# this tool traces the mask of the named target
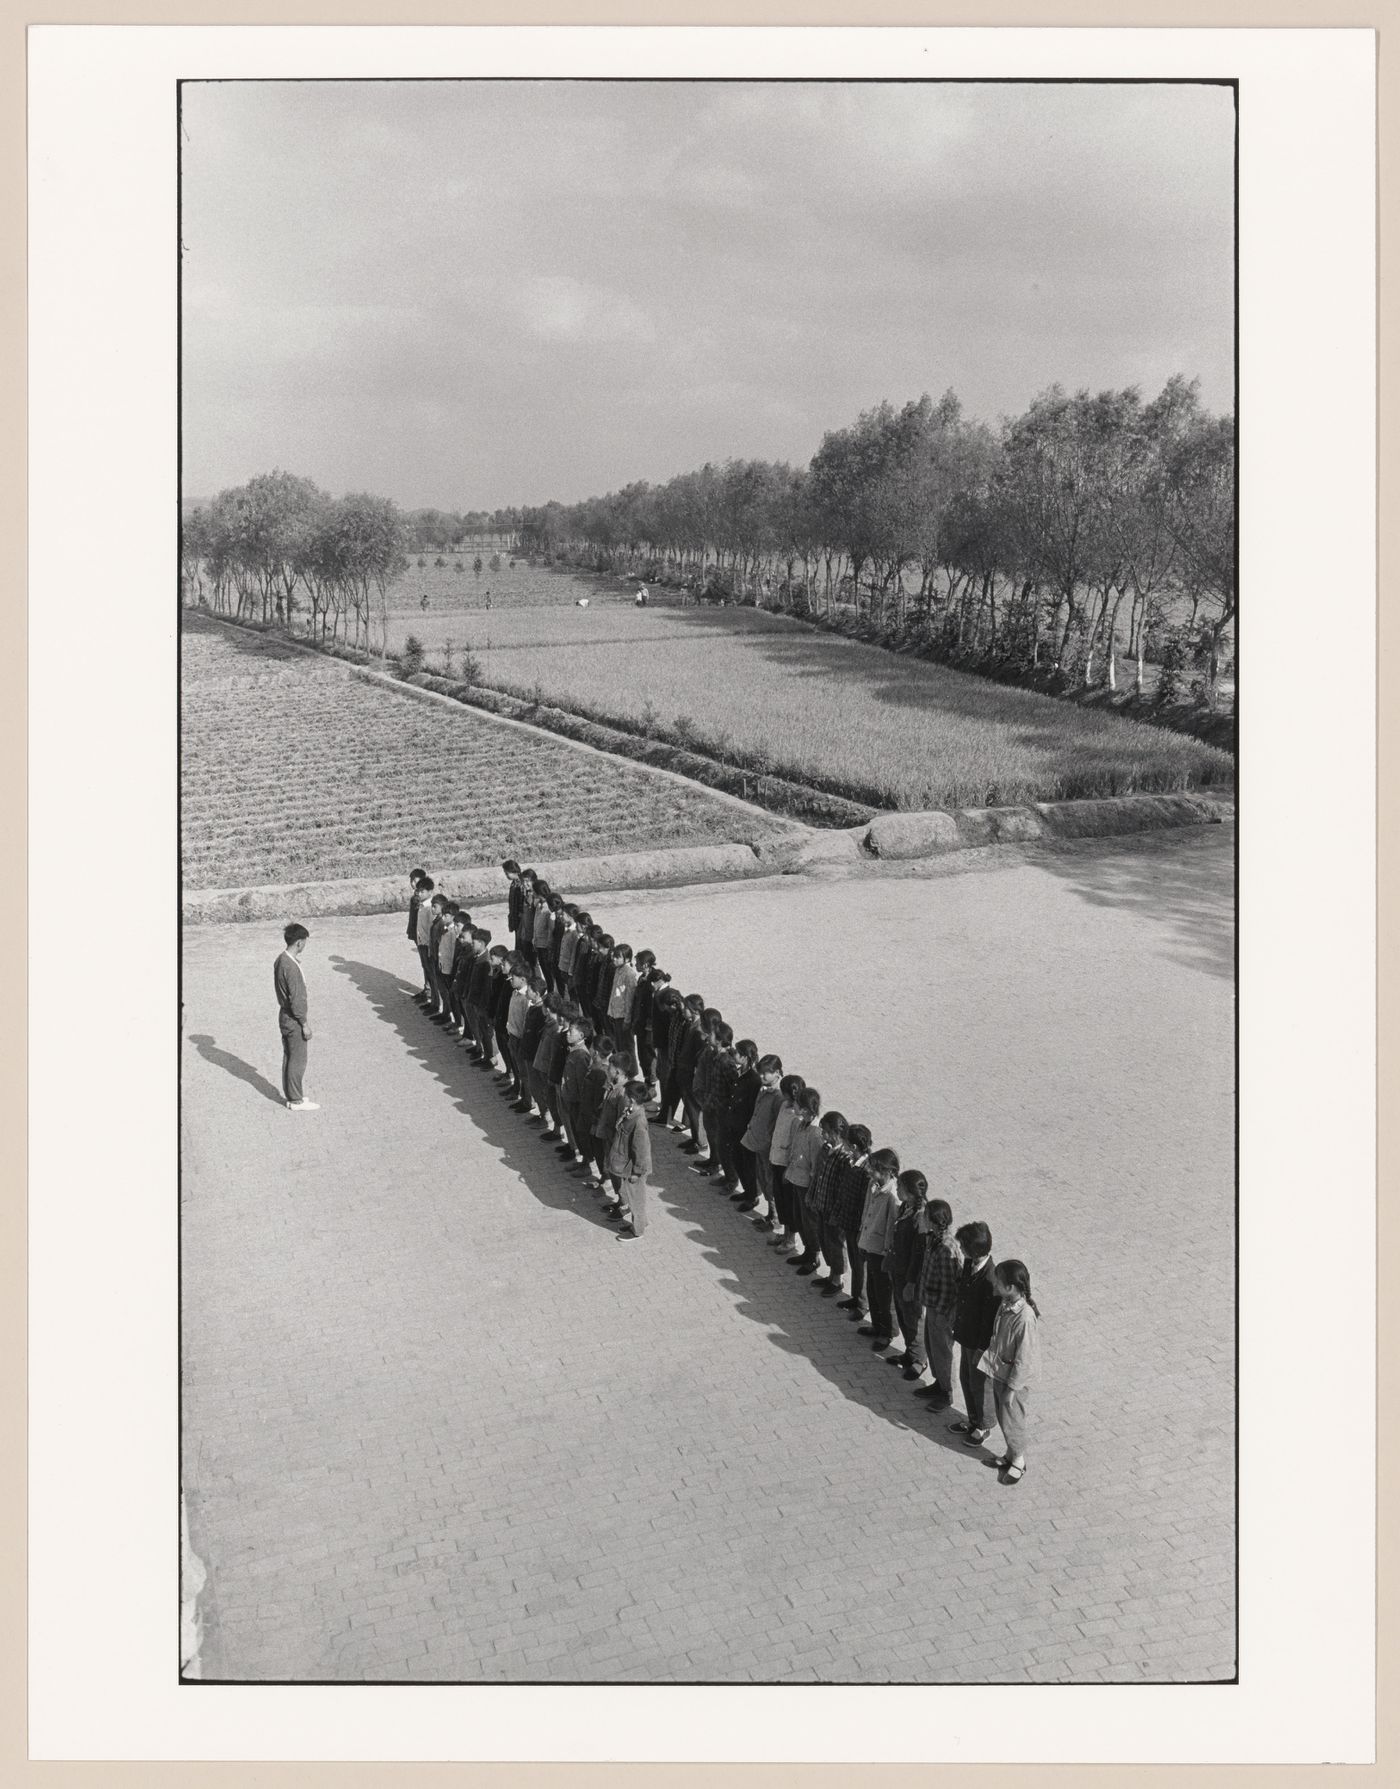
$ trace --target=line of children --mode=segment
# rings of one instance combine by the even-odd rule
[[[1023,1261],[993,1262],[990,1228],[978,1219],[954,1229],[949,1203],[928,1197],[927,1177],[838,1111],[823,1112],[820,1092],[732,1029],[699,993],[681,994],[649,950],[634,952],[529,869],[507,859],[509,950],[436,889],[426,870],[412,870],[408,936],[424,967],[420,1004],[464,1044],[478,1067],[497,1071],[498,1088],[520,1114],[540,1117],[561,1158],[600,1193],[624,1237],[646,1233],[651,1117],[679,1137],[693,1169],[739,1206],[797,1272],[843,1310],[872,1351],[899,1368],[931,1417],[952,1408],[954,1349],[964,1416],[948,1424],[969,1446],[981,1447],[998,1425],[1006,1448],[991,1461],[1002,1484],[1018,1484],[1024,1473],[1028,1397],[1038,1372],[1038,1311]]]

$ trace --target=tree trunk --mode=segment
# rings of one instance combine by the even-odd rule
[[[1120,586],[1114,601],[1108,623],[1106,641],[1106,685],[1111,692],[1116,693],[1118,688],[1116,667],[1118,614],[1124,592]]]

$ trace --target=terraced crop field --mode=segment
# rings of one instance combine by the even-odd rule
[[[508,855],[540,859],[750,838],[756,827],[739,808],[624,763],[363,683],[335,661],[321,661],[266,636],[242,633],[187,613],[182,622],[182,865],[185,887],[193,890],[397,874],[418,859],[443,868],[494,862]]]

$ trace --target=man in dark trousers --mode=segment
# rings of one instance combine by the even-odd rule
[[[307,928],[294,921],[284,929],[284,949],[274,961],[274,985],[278,1003],[283,1055],[282,1079],[285,1102],[288,1110],[307,1111],[319,1109],[318,1104],[305,1097],[302,1083],[312,1034],[309,1026],[306,985],[299,961],[309,934]]]

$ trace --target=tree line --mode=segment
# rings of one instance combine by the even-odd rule
[[[333,498],[309,479],[278,470],[257,476],[184,513],[181,528],[181,580],[185,600],[207,603],[214,611],[289,627],[295,614],[305,611],[311,635],[385,650],[390,586],[407,567],[409,552],[460,548],[476,543],[514,547],[519,539],[519,513],[506,511],[453,513],[432,509],[403,513],[392,500],[361,492]]]
[[[1136,387],[1092,393],[1052,387],[996,430],[965,416],[955,394],[868,409],[852,426],[828,432],[806,469],[757,459],[711,463],[656,485],[640,482],[570,505],[553,502],[521,511],[520,540],[525,552],[605,570],[632,569],[714,595],[822,615],[851,605],[881,630],[910,635],[952,662],[1040,675],[1058,687],[1119,687],[1119,658],[1128,653],[1139,694],[1148,657],[1173,670],[1197,664],[1203,694],[1213,707],[1236,616],[1234,422],[1202,408],[1197,384],[1177,375],[1148,403]]]
[[[698,593],[825,617],[852,612],[883,635],[954,663],[1055,688],[1117,688],[1126,653],[1137,694],[1144,693],[1146,662],[1156,665],[1159,698],[1196,667],[1199,692],[1213,708],[1236,622],[1234,420],[1203,409],[1196,384],[1177,375],[1149,402],[1137,388],[1068,394],[1056,385],[996,429],[965,416],[954,393],[866,410],[853,425],[827,432],[808,466],[735,458],[653,484],[642,481],[579,502],[481,511],[401,510],[390,500],[361,492],[333,499],[308,479],[279,471],[259,476],[183,516],[181,573],[191,600],[285,626],[305,606],[312,635],[385,648],[388,591],[412,552],[460,550],[471,541],[603,571],[630,570]]]

